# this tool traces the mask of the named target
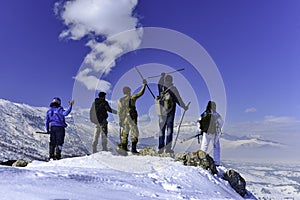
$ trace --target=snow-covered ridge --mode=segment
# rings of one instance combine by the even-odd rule
[[[18,199],[22,194],[22,198],[29,199],[83,199],[87,200],[102,199],[115,200],[120,199],[124,200],[128,199],[192,199],[196,200],[211,199],[243,199],[230,187],[229,183],[225,181],[216,175],[214,176],[207,171],[200,168],[184,166],[181,162],[174,162],[171,158],[167,158],[144,156],[116,156],[109,152],[101,152],[88,156],[73,158],[68,158],[58,161],[43,162],[41,161],[34,161],[25,168],[14,168],[0,167],[1,179],[1,189],[0,194],[3,199]],[[245,199],[256,199],[252,195]]]

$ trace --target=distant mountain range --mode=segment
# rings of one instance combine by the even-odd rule
[[[49,135],[37,134],[36,131],[45,131],[44,125],[45,121],[45,114],[48,108],[44,107],[35,107],[24,104],[14,103],[6,100],[0,99],[0,149],[0,161],[20,159],[35,160],[45,160],[48,156],[48,151]],[[82,156],[90,153],[91,149],[91,144],[93,136],[93,125],[88,118],[85,110],[74,110],[66,119],[68,126],[66,130],[66,135],[63,153],[64,157]],[[223,132],[221,139],[222,153],[231,153],[237,151],[245,151],[261,149],[279,149],[285,146],[277,142],[262,139],[255,137],[242,137],[234,136]],[[197,134],[198,128],[196,122],[185,122],[182,126],[175,150],[177,152],[198,150],[200,147],[196,138],[186,142],[182,143],[182,139]],[[141,127],[138,148],[151,147],[157,148],[158,138],[158,125],[148,125],[147,128]],[[117,122],[109,122],[109,146],[116,146],[119,141],[119,127]],[[176,135],[177,128],[175,126],[174,130]]]

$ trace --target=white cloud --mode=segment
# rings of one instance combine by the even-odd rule
[[[88,74],[92,71],[88,68],[84,70],[80,72],[79,72],[75,78],[78,81],[82,83],[86,86],[88,90],[98,90],[106,92],[109,92],[111,87],[111,85],[109,82],[102,80],[98,79],[96,76]]]
[[[137,0],[74,0],[72,1],[68,1],[64,4],[60,3],[55,4],[54,12],[60,16],[67,28],[60,33],[60,38],[65,38],[75,40],[79,40],[87,36],[88,36],[89,40],[86,45],[91,48],[91,52],[85,57],[84,64],[100,75],[107,75],[115,64],[116,59],[124,53],[130,51],[135,50],[140,45],[143,32],[142,28],[137,28],[138,24],[138,19],[131,14],[138,2]],[[94,88],[90,86],[93,85],[92,81],[99,80],[94,76],[87,76],[86,72],[82,73],[80,71],[75,79],[82,82],[90,90]],[[97,36],[100,36],[107,40],[100,42],[96,40]],[[117,34],[129,30],[134,30],[127,33],[128,34]],[[86,76],[83,78],[83,74]]]
[[[248,107],[245,111],[246,113],[250,113],[257,112],[257,109],[253,107],[249,108]]]
[[[224,132],[238,136],[255,135],[261,136],[263,138],[283,143],[295,145],[295,142],[300,140],[300,134],[299,136],[300,128],[300,121],[294,118],[286,116],[265,116],[262,120],[258,121],[248,121],[236,123],[226,123],[224,128]]]
[[[279,124],[277,123],[286,124],[297,123],[297,120],[295,118],[284,116],[277,116],[269,115],[264,117],[264,122],[271,123],[275,123]]]
[[[61,33],[60,37],[66,37],[70,38],[74,40],[78,40],[87,35],[92,34],[99,35],[103,35],[107,37],[121,32],[127,30],[136,28],[137,22],[138,24],[138,19],[132,16],[132,12],[137,4],[137,0],[114,0],[116,1],[108,0],[74,0],[72,1],[67,1],[64,5],[56,4],[56,13],[61,15],[61,17],[65,24],[68,28]]]

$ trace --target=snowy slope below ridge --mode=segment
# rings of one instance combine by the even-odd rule
[[[20,159],[31,160],[45,160],[48,156],[48,151],[49,135],[34,134],[37,131],[45,131],[44,124],[45,114],[48,108],[44,107],[35,107],[24,104],[20,104],[0,99],[0,137],[3,138],[0,142],[0,161]],[[87,110],[73,110],[70,115],[66,118],[68,125],[66,131],[66,135],[63,153],[63,157],[69,157],[90,154],[94,128],[87,116]],[[264,140],[253,137],[239,137],[224,133],[221,137],[222,153],[223,159],[230,159],[231,154],[238,150],[246,151],[251,150],[279,149],[284,147],[284,145],[276,142]],[[175,150],[175,152],[197,151],[200,147],[196,138],[181,144],[182,139],[198,134],[199,130],[197,123],[189,121],[182,124],[181,130]],[[158,125],[153,123],[143,126],[141,121],[140,126],[140,134],[138,148],[152,147],[157,149],[158,137]],[[119,127],[117,122],[109,122],[109,146],[116,146],[119,141]],[[101,142],[99,141],[98,149],[101,149]],[[177,129],[177,125],[174,129],[176,135]]]
[[[101,199],[111,200],[142,199],[191,199],[195,200],[206,199],[242,199],[230,186],[227,182],[215,175],[215,177],[205,170],[195,167],[188,167],[179,162],[175,162],[170,158],[165,158],[145,156],[116,156],[109,152],[100,152],[89,156],[73,158],[68,158],[58,161],[43,162],[39,161],[35,161],[24,168],[0,167],[1,180],[0,183],[1,187],[0,196],[4,199],[18,199],[21,197],[25,199],[82,199],[88,200]],[[251,194],[245,199],[256,199]]]

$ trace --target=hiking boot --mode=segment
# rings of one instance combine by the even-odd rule
[[[108,150],[107,146],[103,146],[105,147],[102,147],[102,151],[108,151]]]
[[[119,144],[117,150],[118,153],[124,156],[127,156],[128,154],[126,148],[127,150],[127,144]]]
[[[174,154],[174,151],[171,149],[166,149],[165,152],[166,153]]]
[[[55,158],[54,154],[50,154],[49,156],[49,160],[54,160]]]
[[[137,142],[132,142],[132,146],[131,151],[133,154],[139,154],[139,153],[136,148],[137,144]]]
[[[92,154],[97,153],[97,148],[93,148],[92,152],[94,153]]]
[[[60,160],[61,158],[61,150],[62,146],[56,146],[55,151],[55,155],[56,153],[55,158],[56,160]]]
[[[160,148],[158,151],[158,154],[160,154],[164,153],[164,148]]]
[[[54,154],[55,150],[55,146],[51,145],[49,145],[49,161],[51,159],[55,159],[55,155]]]

